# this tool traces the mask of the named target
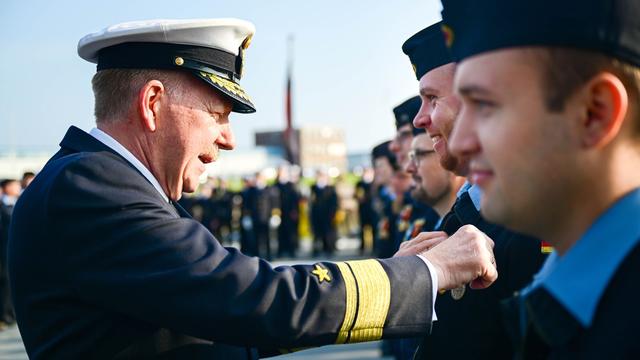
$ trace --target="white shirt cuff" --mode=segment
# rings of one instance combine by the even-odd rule
[[[435,310],[435,304],[438,291],[438,282],[437,273],[435,268],[425,257],[421,255],[417,255],[426,265],[428,267],[431,278],[432,288],[432,322],[437,320],[437,316]]]

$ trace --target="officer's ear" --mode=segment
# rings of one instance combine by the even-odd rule
[[[606,71],[595,76],[584,86],[587,114],[581,124],[581,142],[584,147],[590,148],[595,147],[599,148],[608,145],[616,136],[619,132],[628,110],[628,94],[621,80],[616,76]]]
[[[161,107],[162,102],[166,100],[166,90],[162,82],[155,80],[149,80],[138,92],[137,106],[143,128],[152,132],[156,130],[158,122],[158,117]]]

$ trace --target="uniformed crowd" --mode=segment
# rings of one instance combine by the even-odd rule
[[[309,186],[300,181],[299,168],[283,165],[278,170],[275,179],[269,179],[264,171],[243,178],[241,188],[232,190],[223,179],[211,178],[201,186],[195,196],[184,195],[179,202],[192,216],[206,227],[225,245],[233,245],[239,238],[239,244],[243,253],[252,256],[259,256],[266,259],[279,258],[292,258],[300,255],[300,237],[304,236],[312,239],[311,256],[330,256],[334,254],[338,237],[351,235],[353,225],[349,223],[348,213],[355,212],[348,205],[353,200],[353,185],[339,178],[331,179],[325,171],[317,171]]]
[[[205,164],[216,160],[219,150],[232,150],[235,145],[228,114],[256,110],[240,83],[244,53],[254,34],[253,24],[235,19],[159,20],[119,24],[80,39],[78,55],[98,66],[92,82],[95,99],[96,127],[88,133],[71,126],[56,153],[16,203],[10,228],[8,265],[17,321],[30,358],[198,358],[251,359],[296,351],[306,347],[385,339],[385,350],[399,359],[563,359],[640,358],[636,275],[640,270],[640,145],[640,7],[635,0],[588,1],[568,0],[443,0],[442,21],[429,25],[398,46],[410,60],[417,82],[416,95],[393,108],[396,132],[372,150],[373,175],[365,171],[356,189],[363,252],[371,247],[380,258],[276,267],[256,256],[272,257],[271,239],[277,239],[279,256],[295,255],[302,196],[285,171],[268,187],[260,177],[249,179],[236,201],[218,184],[202,194],[218,206],[192,198],[178,203],[184,192],[195,192]],[[318,173],[308,194],[315,253],[331,254],[335,250],[338,195],[325,173]],[[225,238],[235,215],[217,213],[224,204],[236,204],[243,251],[221,246],[215,235]]]
[[[8,276],[7,257],[7,247],[9,239],[9,227],[11,220],[13,209],[22,191],[28,186],[35,176],[34,172],[24,172],[21,179],[16,179],[8,178],[0,180],[0,330],[4,330],[7,326],[15,323],[15,315],[10,295]]]

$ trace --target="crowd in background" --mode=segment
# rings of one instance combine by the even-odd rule
[[[9,325],[15,323],[15,315],[10,297],[7,266],[7,247],[9,232],[9,227],[14,206],[23,190],[29,185],[35,176],[34,172],[25,172],[21,179],[4,179],[0,180],[0,330],[4,329]]]
[[[373,167],[363,167],[349,173],[331,176],[325,171],[319,170],[311,177],[302,178],[299,166],[281,166],[271,177],[266,170],[240,179],[208,178],[194,194],[184,194],[179,203],[197,220],[210,230],[223,245],[238,246],[246,255],[259,256],[266,259],[304,257],[330,257],[340,252],[339,239],[348,238],[359,244],[360,255],[390,257],[397,248],[394,235],[397,231],[395,224],[402,209],[403,195],[411,188],[412,180],[399,170],[392,153],[388,151],[376,151],[372,159]]]

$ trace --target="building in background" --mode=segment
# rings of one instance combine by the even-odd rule
[[[339,128],[327,126],[309,126],[292,130],[298,147],[299,166],[306,172],[311,172],[319,169],[323,169],[332,172],[339,171],[337,172],[342,173],[348,170],[348,165],[344,131]],[[284,131],[265,131],[255,133],[255,143],[256,147],[266,147],[272,153],[282,153],[285,160],[286,149],[284,143]]]

